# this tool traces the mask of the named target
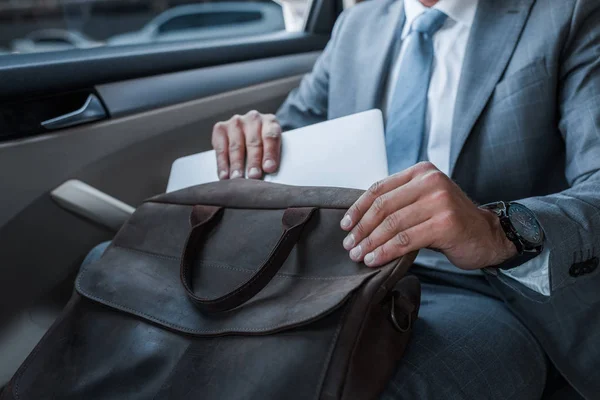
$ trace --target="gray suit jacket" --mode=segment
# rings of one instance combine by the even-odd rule
[[[481,0],[470,37],[460,83],[452,132],[450,164],[451,176],[473,200],[481,204],[499,200],[517,200],[535,212],[545,231],[550,252],[549,265],[552,295],[544,297],[501,275],[489,277],[490,282],[502,292],[507,303],[536,336],[558,369],[579,392],[589,399],[600,397],[600,270],[597,266],[600,253],[600,0]],[[358,112],[380,107],[397,32],[401,29],[396,22],[404,20],[403,7],[390,7],[394,0],[371,0],[351,8],[339,18],[331,40],[312,72],[289,97],[277,114],[284,129],[291,129]]]

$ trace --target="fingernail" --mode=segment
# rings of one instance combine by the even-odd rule
[[[231,179],[234,179],[242,177],[242,175],[241,171],[237,170],[235,171],[231,174]]]
[[[274,161],[270,159],[269,159],[265,161],[263,166],[265,170],[266,169],[270,169],[275,167],[275,165],[276,165]]]
[[[354,261],[358,261],[361,255],[362,251],[362,249],[360,245],[351,250],[350,252],[350,256]]]
[[[224,170],[223,170],[219,172],[219,178],[222,179],[226,179],[228,176],[228,172]]]
[[[341,223],[341,227],[344,228],[348,228],[351,226],[352,222],[352,221],[349,215],[346,214],[342,220]]]
[[[369,253],[365,256],[364,261],[366,265],[371,266],[371,264],[373,264],[375,260],[375,255],[372,251],[371,253]]]
[[[343,243],[344,248],[347,250],[349,250],[354,247],[355,243],[355,238],[353,234],[349,234],[344,240]]]
[[[262,170],[257,169],[259,168],[253,167],[249,170],[248,175],[249,177],[254,178],[260,178],[262,174],[261,171]]]

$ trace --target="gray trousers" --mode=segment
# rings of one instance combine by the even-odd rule
[[[471,399],[475,400],[494,399],[537,400],[541,398],[545,385],[548,366],[544,351],[526,327],[512,314],[483,276],[470,276],[432,270],[414,266],[411,271],[422,281],[422,298],[419,318],[414,326],[413,335],[403,359],[381,400],[419,399],[442,399],[446,400]]]
[[[541,398],[545,385],[548,366],[546,356],[537,341],[525,327],[507,308],[484,277],[455,274],[414,266],[411,271],[420,278],[422,285],[422,301],[418,320],[415,324],[412,339],[402,360],[380,400],[426,400],[430,399],[451,400],[509,400],[537,400]],[[92,250],[84,262],[88,263],[99,259],[108,245],[104,243]]]

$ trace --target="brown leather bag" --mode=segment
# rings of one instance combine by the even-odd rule
[[[412,254],[376,270],[352,262],[341,244],[345,234],[338,225],[345,212],[362,192],[348,189],[290,187],[257,181],[235,180],[203,185],[153,198],[143,204],[120,231],[101,260],[85,267],[76,280],[76,291],[65,310],[19,370],[4,393],[3,399],[194,399],[213,400],[376,399],[384,389],[405,349],[419,307],[420,289],[417,278],[405,275],[416,255]]]

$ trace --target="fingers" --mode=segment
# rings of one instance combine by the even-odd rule
[[[217,164],[219,179],[240,178],[244,176],[244,170],[246,165],[248,178],[260,179],[264,172],[271,173],[276,171],[280,162],[281,136],[281,127],[277,121],[275,115],[269,114],[263,115],[256,111],[251,111],[243,116],[237,115],[225,122],[219,122],[214,126],[212,136],[212,144],[217,156]]]
[[[219,122],[214,126],[212,136],[212,145],[216,153],[218,175],[221,180],[229,178],[229,145],[227,127],[225,122]]]
[[[398,233],[385,243],[374,250],[368,253],[364,257],[364,261],[367,266],[372,267],[378,267],[386,264],[413,251],[432,246],[432,233],[435,228],[433,219],[429,220]]]
[[[344,241],[344,247],[348,250],[352,249],[364,240],[371,239],[372,232],[382,225],[392,228],[391,224],[404,224],[407,218],[415,218],[417,215],[406,215],[404,211],[401,215],[394,214],[415,203],[420,197],[422,188],[417,181],[409,181],[409,182],[376,198],[364,214],[356,224]],[[412,207],[411,210],[419,213],[423,213],[424,209]],[[396,217],[402,217],[397,220]]]
[[[269,114],[263,116],[262,123],[262,132],[261,132],[263,144],[263,153],[262,166],[265,172],[270,173],[275,173],[280,163],[281,139],[282,130],[280,125],[277,121],[275,115]]]
[[[340,223],[342,229],[348,231],[352,230],[365,214],[373,205],[376,199],[389,192],[404,185],[413,180],[420,181],[423,176],[442,174],[431,162],[421,162],[408,169],[393,175],[372,185],[350,208]],[[430,187],[428,182],[431,181],[435,184],[439,179],[433,180],[429,179],[426,183]]]
[[[242,118],[236,114],[228,123],[228,148],[230,167],[230,179],[240,178],[244,176],[245,154],[245,139],[243,131],[243,125]]]
[[[341,222],[342,229],[349,231],[361,220],[364,215],[371,207],[376,199],[385,194],[395,189],[408,183],[412,178],[415,173],[414,169],[420,164],[417,165],[406,170],[393,175],[372,185],[354,204],[348,211]]]
[[[344,247],[350,251],[350,258],[358,262],[363,261],[370,266],[379,266],[409,252],[431,245],[437,237],[435,230],[430,222],[439,209],[447,208],[452,198],[452,181],[428,161],[416,165],[406,170],[391,176],[375,184],[358,199],[345,215],[341,222],[342,229],[350,232],[343,242]],[[424,231],[422,225],[428,226],[429,231]],[[392,244],[399,248],[391,248]]]
[[[263,144],[261,132],[262,132],[262,119],[260,114],[256,111],[251,111],[243,117],[243,125],[245,137],[245,142],[247,154],[247,165],[248,177],[254,179],[260,179],[262,176]]]
[[[349,241],[353,241],[352,234],[349,235],[344,242],[344,247],[351,249],[350,256],[354,261],[359,262],[363,260],[366,255],[387,242],[400,233],[405,232],[429,219],[432,213],[430,209],[425,205],[414,203],[389,215],[365,238],[359,242],[355,242],[353,246],[349,245]]]

